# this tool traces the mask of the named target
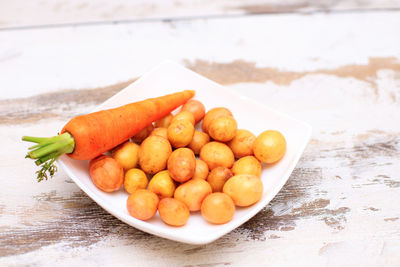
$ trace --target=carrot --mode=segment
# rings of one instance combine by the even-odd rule
[[[81,160],[88,160],[96,157],[127,140],[154,121],[158,120],[167,115],[173,110],[186,102],[194,96],[195,92],[191,90],[184,91],[156,98],[147,99],[142,101],[125,105],[117,108],[95,112],[90,114],[78,116],[70,120],[63,128],[60,134],[54,137],[44,138],[25,136],[21,140],[37,143],[38,144],[30,148],[26,158],[36,159],[35,163],[39,166],[42,165],[42,169],[37,172],[39,182],[44,179],[48,179],[47,172],[52,177],[57,170],[56,166],[53,164],[62,154],[66,154],[74,159]]]

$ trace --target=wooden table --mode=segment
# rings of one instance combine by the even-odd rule
[[[301,265],[356,266],[400,266],[400,260],[400,22],[399,1],[348,1],[326,6],[319,1],[290,1],[286,5],[271,1],[203,1],[202,5],[195,1],[181,2],[149,1],[132,4],[119,0],[100,4],[96,1],[54,1],[50,2],[30,1],[14,1],[0,4],[0,138],[2,147],[0,154],[1,191],[0,196],[0,265],[77,266],[122,265],[133,266],[261,266]],[[24,159],[27,146],[20,141],[22,135],[45,136],[56,132],[70,117],[85,113],[132,82],[144,72],[165,59],[172,59],[240,94],[251,97],[269,106],[310,123],[313,127],[312,139],[288,182],[270,204],[247,223],[213,243],[201,246],[187,245],[152,236],[127,225],[107,213],[82,192],[61,169],[52,180],[38,184],[34,178],[35,166],[31,160]]]

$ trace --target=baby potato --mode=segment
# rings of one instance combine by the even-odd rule
[[[208,130],[210,136],[214,139],[218,141],[225,142],[232,140],[235,137],[237,128],[237,123],[235,119],[231,116],[220,116],[216,118],[210,123]]]
[[[131,194],[135,191],[139,189],[146,189],[146,188],[148,184],[148,179],[145,173],[141,170],[136,168],[133,168],[128,170],[125,174],[124,187],[125,191]]]
[[[222,107],[218,107],[210,110],[206,113],[204,117],[202,126],[203,132],[208,133],[208,129],[211,122],[216,118],[220,116],[224,116],[224,115],[228,116],[232,116],[232,114],[230,110],[226,108]]]
[[[196,165],[194,174],[193,179],[201,179],[206,180],[208,176],[209,172],[209,170],[208,166],[205,162],[200,159],[196,159]]]
[[[254,154],[259,161],[266,163],[274,163],[280,160],[284,155],[286,151],[286,141],[283,135],[278,131],[273,130],[265,131],[258,136],[255,141],[253,147]]]
[[[210,139],[209,135],[203,132],[199,131],[195,131],[192,139],[188,146],[197,156],[199,154],[201,149],[205,144],[209,143]]]
[[[136,167],[138,162],[139,145],[136,144],[128,141],[119,146],[113,151],[112,156],[113,158],[119,162],[124,169],[125,171]]]
[[[150,136],[151,136],[155,135],[160,136],[168,140],[167,132],[167,128],[156,128],[151,132]]]
[[[153,176],[149,183],[148,190],[151,191],[157,195],[161,199],[169,197],[173,197],[174,193],[176,187],[174,182],[170,176],[168,170],[164,170],[164,171],[159,172]]]
[[[234,157],[233,153],[228,146],[223,143],[217,142],[213,142],[207,143],[207,144],[203,146],[200,152],[200,158],[207,163],[208,166],[210,170],[211,170],[219,166],[230,168],[233,166],[234,162]]]
[[[200,101],[192,99],[188,101],[182,106],[181,112],[182,111],[187,111],[193,114],[195,121],[195,123],[197,123],[202,120],[205,114],[205,108],[203,104]]]
[[[184,182],[192,178],[195,172],[196,164],[196,159],[194,153],[190,149],[186,148],[179,148],[172,152],[168,160],[168,170],[171,178],[178,182]]]
[[[186,120],[176,120],[169,125],[167,132],[168,139],[173,147],[176,148],[181,148],[187,146],[191,141],[193,137],[195,131],[194,127],[192,123]]]
[[[191,124],[195,125],[195,119],[193,115],[193,114],[188,111],[181,111],[173,117],[171,123],[178,120],[186,120],[190,122]]]
[[[120,163],[118,163],[113,157],[102,155],[90,161],[89,168],[90,177],[95,186],[101,190],[105,192],[111,192],[116,191],[120,189],[124,181],[124,172],[123,168]]]
[[[232,199],[226,194],[217,192],[218,193],[213,193],[207,196],[202,203],[201,208],[201,213],[204,218],[209,222],[215,224],[223,224],[231,221],[234,215],[235,211],[235,205]]]
[[[143,140],[147,138],[153,130],[154,128],[153,124],[151,124],[144,128],[135,135],[132,138],[133,141],[140,144]]]
[[[177,187],[174,194],[174,198],[179,200],[183,202],[188,207],[190,211],[196,211],[200,210],[202,202],[206,196],[212,193],[211,186],[205,180],[199,179],[193,179],[184,183]]]
[[[221,167],[221,166],[213,169],[209,174],[207,178],[207,180],[212,188],[213,192],[222,192],[223,187],[226,181],[233,176],[232,171],[225,167]]]
[[[160,128],[168,128],[169,124],[170,124],[173,117],[173,116],[170,112],[169,114],[161,119],[160,119],[156,121],[155,122],[155,127]]]
[[[127,209],[130,215],[136,218],[144,221],[150,219],[156,214],[158,206],[159,200],[158,196],[154,193],[148,190],[144,189],[140,189],[135,191],[128,197],[127,202]]]
[[[173,226],[181,226],[185,225],[190,216],[190,213],[188,207],[181,201],[177,199],[171,198],[164,198],[159,202],[158,209],[161,219],[167,224]]]
[[[254,175],[258,177],[260,177],[262,168],[261,163],[253,156],[247,156],[240,159],[235,162],[232,168],[232,172],[236,175],[241,174],[249,174]]]
[[[223,188],[223,192],[230,196],[234,202],[236,206],[244,207],[249,206],[257,202],[261,199],[263,191],[263,184],[260,178],[256,176],[252,175],[244,174],[240,174],[232,177],[226,182]]]
[[[172,153],[172,149],[170,144],[167,139],[159,136],[153,135],[155,136],[150,136],[143,141],[140,147],[139,152],[139,164],[144,172],[150,174],[154,174],[166,168],[168,159]]]
[[[249,131],[247,130],[242,129],[238,129],[234,138],[226,144],[230,147],[236,158],[241,158],[241,157],[253,155],[253,145],[256,138],[256,136]]]

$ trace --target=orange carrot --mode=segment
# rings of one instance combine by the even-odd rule
[[[186,102],[193,97],[195,92],[190,90],[184,91],[156,98],[148,99],[112,109],[100,111],[89,114],[76,117],[69,121],[62,130],[60,135],[48,138],[41,138],[25,136],[21,140],[38,143],[29,150],[27,158],[37,159],[35,163],[43,166],[41,170],[37,172],[39,181],[47,178],[47,171],[52,177],[57,169],[53,163],[61,154],[66,154],[74,159],[83,160],[87,160],[92,159],[120,144],[134,135],[154,121],[158,120],[167,115],[173,110]]]

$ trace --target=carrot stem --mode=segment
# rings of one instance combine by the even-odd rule
[[[29,151],[26,157],[32,159],[36,159],[35,164],[42,167],[37,173],[38,183],[44,179],[48,180],[48,175],[50,175],[50,179],[54,175],[58,168],[53,164],[60,156],[66,153],[73,153],[75,145],[75,141],[71,134],[67,132],[62,134],[52,137],[47,138],[39,137],[34,137],[26,136],[22,137],[23,141],[33,142],[38,144],[29,148]]]

